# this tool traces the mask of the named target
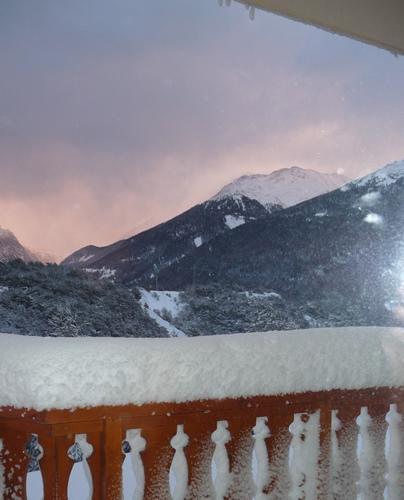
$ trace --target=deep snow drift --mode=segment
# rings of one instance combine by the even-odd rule
[[[69,408],[89,406],[171,401],[178,402],[208,398],[222,398],[334,389],[354,389],[382,386],[404,386],[404,328],[340,328],[229,335],[193,338],[160,339],[90,338],[45,338],[0,334],[0,407],[8,405],[38,409]]]

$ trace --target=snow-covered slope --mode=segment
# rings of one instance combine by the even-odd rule
[[[396,182],[404,177],[404,160],[396,161],[385,166],[366,176],[354,181],[350,182],[344,189],[348,188],[351,186],[356,186],[360,187],[369,186],[380,187],[380,188],[388,186]]]
[[[239,178],[227,185],[212,198],[214,200],[229,198],[239,198],[243,196],[256,200],[267,208],[277,205],[284,208],[292,206],[314,197],[331,191],[340,187],[349,181],[347,177],[337,174],[329,174],[294,166],[293,167],[277,170],[268,175],[259,174],[257,175],[246,175]]]
[[[37,256],[32,252],[28,250],[20,243],[16,237],[10,230],[4,229],[0,227],[0,262],[7,262],[13,260],[18,259],[22,260],[26,262],[39,260]]]
[[[180,292],[176,291],[148,291],[142,288],[139,289],[141,296],[140,303],[146,313],[162,327],[165,329],[170,337],[183,337],[187,335],[184,332],[175,327],[171,322],[180,312],[184,306],[179,299]]]

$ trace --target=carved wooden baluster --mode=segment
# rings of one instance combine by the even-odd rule
[[[294,418],[294,413],[290,411],[277,412],[275,407],[268,416],[268,425],[270,429],[270,435],[266,441],[269,460],[269,482],[267,486],[263,491],[272,499],[279,499],[288,498],[290,486],[289,466],[289,449],[292,437],[289,431],[289,427],[292,423]]]
[[[28,433],[6,430],[1,432],[2,446],[0,453],[0,459],[4,468],[4,500],[13,500],[17,498],[26,499],[26,477],[28,465],[28,457],[25,451],[25,447],[30,435]]]
[[[253,436],[255,441],[253,450],[256,467],[256,474],[254,478],[254,481],[256,489],[254,498],[258,500],[268,499],[264,491],[268,484],[269,480],[269,460],[266,441],[270,435],[270,431],[267,425],[268,417],[257,417],[256,424],[253,429]]]
[[[392,404],[385,420],[388,422],[388,439],[386,440],[387,484],[386,492],[388,500],[401,500],[404,496],[404,423],[403,416],[397,410],[397,404]]]
[[[319,411],[314,412],[295,413],[294,423],[290,426],[290,431],[292,435],[292,439],[290,451],[289,470],[291,481],[291,487],[290,496],[293,498],[317,498],[318,493],[319,455]]]
[[[72,499],[85,494],[87,499],[89,498],[93,498],[93,480],[91,470],[87,460],[90,458],[94,450],[93,446],[87,440],[87,434],[76,434],[74,444],[69,448],[68,453],[69,458],[74,462],[74,464],[69,481],[68,493],[68,497]],[[85,479],[82,477],[83,472]]]
[[[357,456],[358,428],[356,420],[360,412],[360,407],[356,406],[352,402],[350,404],[345,403],[343,408],[336,410],[336,416],[340,423],[339,428],[336,432],[336,445],[338,448],[333,450],[333,454],[336,459],[333,466],[332,478],[333,488],[333,498],[340,500],[344,500],[357,497],[357,483],[360,477]]]
[[[368,413],[371,419],[370,425],[368,429],[371,449],[372,451],[372,461],[369,468],[369,488],[372,494],[372,497],[376,499],[383,498],[384,491],[386,486],[386,480],[385,476],[386,472],[385,442],[386,438],[387,426],[386,416],[389,410],[389,405],[385,404],[370,404],[368,407]]]
[[[122,495],[122,465],[124,457],[122,451],[123,431],[121,421],[118,419],[107,418],[105,421],[103,447],[103,461],[104,465],[102,494],[101,498],[107,500],[116,499],[120,499]],[[99,477],[99,475],[96,471],[96,476]]]
[[[206,421],[200,422],[196,421],[185,425],[185,431],[190,437],[189,443],[185,450],[188,464],[189,474],[189,485],[187,498],[190,500],[196,499],[213,498],[213,485],[211,475],[211,464],[215,446],[211,437],[216,427],[216,421]]]
[[[184,425],[177,425],[177,433],[171,438],[170,445],[175,451],[170,470],[170,474],[172,473],[175,479],[175,485],[172,485],[171,490],[171,495],[174,500],[183,500],[186,498],[188,491],[188,465],[186,456],[184,451],[189,442],[189,436],[184,431]]]
[[[169,477],[170,466],[174,455],[174,451],[170,444],[171,439],[176,433],[177,426],[175,422],[162,426],[142,428],[142,434],[146,441],[146,448],[142,454],[143,463],[145,474],[145,500],[158,500],[170,498]]]
[[[141,434],[141,429],[128,429],[126,432],[126,438],[122,445],[122,450],[126,455],[126,460],[130,461],[127,463],[132,480],[127,481],[126,484],[127,491],[125,493],[135,500],[143,500],[144,496],[145,480],[144,468],[142,458],[142,454],[146,447],[146,441]]]
[[[68,484],[73,465],[73,463],[68,456],[68,450],[72,445],[74,441],[74,436],[72,435],[70,436],[61,436],[56,438],[57,466],[57,476],[59,495],[59,500],[67,500],[67,494]]]
[[[252,498],[255,490],[252,474],[252,454],[254,445],[254,441],[252,435],[252,430],[256,423],[256,417],[248,417],[246,418],[236,418],[229,420],[229,430],[231,435],[231,439],[227,445],[227,449],[230,463],[231,481],[227,498],[229,499],[240,498]]]
[[[215,445],[215,447],[212,459],[212,476],[214,496],[216,500],[223,500],[229,490],[231,480],[229,455],[226,446],[231,439],[230,433],[228,430],[228,421],[218,421],[216,430],[212,434],[212,440]]]

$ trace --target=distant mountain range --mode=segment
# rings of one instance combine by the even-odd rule
[[[170,268],[193,254],[195,250],[207,244],[222,234],[230,233],[233,229],[267,217],[273,213],[300,202],[335,189],[348,181],[346,177],[335,174],[327,174],[296,167],[276,171],[268,175],[259,175],[243,176],[226,186],[209,200],[192,208],[176,217],[151,229],[104,247],[88,246],[75,252],[64,260],[61,264],[88,269],[98,270],[100,274],[108,270],[125,283],[159,286],[159,277],[162,271]]]
[[[244,176],[226,186],[212,198],[153,228],[105,247],[88,246],[76,252],[63,261],[64,266],[43,267],[39,264],[24,265],[17,262],[1,265],[0,293],[4,331],[28,330],[28,334],[69,335],[72,328],[78,329],[79,335],[119,334],[140,336],[212,334],[326,326],[363,325],[404,325],[404,161],[390,164],[360,179],[346,182],[347,178],[293,167],[264,175]],[[23,247],[11,231],[1,229],[0,234],[0,262],[38,260],[38,256]],[[95,277],[111,278],[118,283],[103,280],[98,312],[93,322],[89,320],[98,283]],[[130,289],[142,288],[135,295],[139,302],[124,292],[121,283]],[[124,304],[126,317],[120,313],[120,301]],[[78,316],[88,318],[78,323]],[[107,317],[102,311],[110,307]],[[40,280],[40,295],[36,291]]]
[[[404,325],[404,165],[403,161],[390,164],[361,179],[345,183],[343,178],[334,179],[337,185],[322,183],[320,191],[309,191],[315,197],[299,202],[310,194],[307,189],[299,189],[299,175],[304,183],[308,176],[318,175],[293,168],[262,177],[256,176],[239,179],[225,188],[210,200],[159,226],[105,248],[90,247],[75,253],[64,263],[103,272],[112,273],[128,286],[142,286],[147,289],[185,290],[181,311],[174,325],[186,333],[216,333],[262,329],[344,325]],[[285,191],[287,176],[291,182],[291,189]],[[270,189],[271,184],[282,189]],[[281,181],[274,182],[278,175]]]
[[[265,218],[236,229],[229,234],[222,234],[209,244],[196,250],[179,264],[173,265],[161,272],[159,279],[162,288],[185,290],[192,282],[208,288],[218,283],[222,289],[261,292],[274,292],[283,299],[267,301],[267,309],[261,307],[256,316],[251,316],[251,305],[231,303],[236,316],[244,309],[242,317],[226,328],[230,331],[238,331],[243,320],[248,329],[247,317],[254,328],[258,317],[267,329],[313,326],[372,325],[404,325],[404,162],[395,162],[359,180],[351,182],[332,192],[272,214]],[[214,322],[208,323],[205,314],[204,331],[214,330]],[[200,301],[190,298],[187,302],[196,304],[195,311],[200,307]],[[211,303],[220,303],[214,290]],[[225,295],[221,294],[221,311],[225,303]],[[186,332],[186,322],[178,327]],[[186,319],[191,322],[192,309]],[[210,316],[215,317],[217,311]]]

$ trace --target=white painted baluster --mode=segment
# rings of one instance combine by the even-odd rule
[[[318,467],[319,453],[319,421],[320,413],[317,412],[311,415],[305,414],[296,414],[290,428],[292,436],[289,459],[290,476],[292,481],[292,486],[290,494],[290,498],[298,500],[302,498],[307,499],[315,499],[317,495]]]
[[[170,469],[170,489],[173,500],[183,500],[187,494],[188,486],[188,466],[185,454],[183,449],[188,445],[189,437],[184,432],[183,425],[178,425],[176,435],[170,440],[171,447],[175,449],[175,453],[173,459]]]
[[[38,441],[38,437],[36,434],[32,434],[31,438],[26,446],[26,452],[29,458],[28,469],[26,480],[26,488],[27,500],[43,500],[44,496],[44,490],[43,479],[40,467],[40,461],[43,456],[44,451]]]
[[[267,448],[265,440],[270,436],[270,431],[267,425],[268,417],[258,417],[256,420],[256,424],[253,430],[253,435],[255,442],[253,452],[253,475],[256,488],[255,500],[264,500],[268,497],[263,492],[269,481],[269,461]]]
[[[146,440],[141,435],[141,429],[131,429],[126,431],[126,440],[123,446],[123,450],[126,455],[123,465],[123,495],[124,499],[137,500],[142,500],[144,496],[145,478],[144,468],[140,453],[144,451],[146,447]]]
[[[216,446],[213,454],[212,463],[212,478],[217,500],[222,500],[224,497],[230,485],[231,479],[229,457],[226,448],[226,444],[231,440],[230,432],[227,430],[228,426],[228,421],[219,421],[217,424],[217,428],[212,435],[212,440]]]
[[[369,432],[369,428],[372,422],[371,418],[366,407],[362,407],[361,412],[357,419],[357,423],[359,428],[357,451],[358,462],[360,470],[360,478],[358,484],[358,500],[369,500],[372,496],[370,485],[370,475],[373,458],[373,452]]]
[[[403,437],[402,432],[403,428],[402,423],[402,417],[397,411],[397,405],[391,405],[390,410],[386,416],[386,420],[388,423],[388,429],[386,435],[386,445],[387,477],[386,475],[387,483],[384,497],[390,500],[402,500],[404,497],[404,480],[403,476],[404,466],[404,460]]]
[[[75,443],[69,448],[68,453],[69,458],[75,462],[70,475],[68,486],[68,498],[72,500],[91,500],[93,491],[93,487],[91,471],[89,466],[87,460],[93,453],[93,446],[87,442],[87,434],[77,434],[75,437]]]

